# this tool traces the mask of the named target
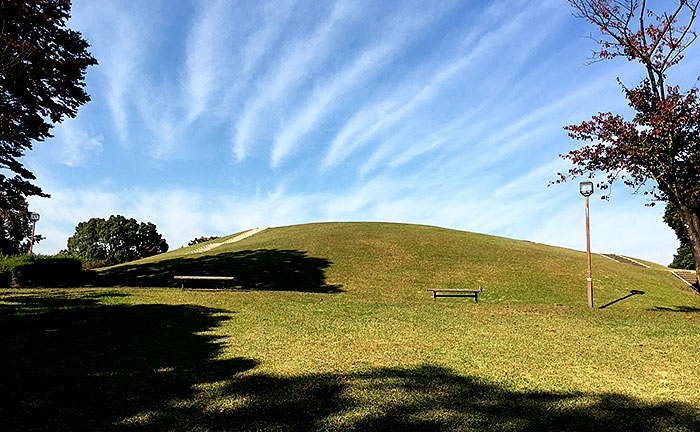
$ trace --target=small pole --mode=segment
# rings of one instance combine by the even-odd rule
[[[34,220],[33,222],[32,233],[30,241],[30,247],[29,254],[32,255],[33,253],[33,247],[35,232],[36,221]]]
[[[579,191],[585,198],[586,233],[587,259],[587,287],[588,307],[593,309],[593,293],[592,288],[591,265],[590,240],[589,208],[589,196],[593,194],[594,189],[592,181],[582,181],[579,185]]]
[[[32,228],[32,232],[30,240],[30,247],[29,254],[32,255],[33,253],[33,246],[35,234],[35,230],[36,222],[40,219],[40,215],[38,213],[30,212],[29,217],[33,224]]]
[[[586,213],[586,232],[587,254],[587,287],[588,307],[593,309],[593,292],[591,272],[591,264],[590,241],[590,235],[589,212],[589,197],[585,195]]]

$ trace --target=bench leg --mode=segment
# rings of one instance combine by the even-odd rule
[[[476,291],[474,294],[475,299],[475,303],[478,303],[478,294]]]
[[[436,302],[437,294],[437,292],[433,291],[434,297],[434,302]]]

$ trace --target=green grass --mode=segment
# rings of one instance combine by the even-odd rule
[[[2,390],[6,401],[0,408],[0,429],[72,430],[120,429],[173,430],[258,430],[262,429],[329,430],[419,429],[424,430],[696,430],[700,425],[700,379],[695,371],[700,350],[700,313],[694,312],[595,310],[562,306],[476,305],[468,302],[432,303],[355,301],[333,294],[124,288],[116,290],[9,290],[0,295]]]
[[[269,229],[239,242],[221,246],[202,254],[187,255],[180,249],[141,261],[103,270],[105,285],[148,286],[177,286],[172,276],[176,274],[232,275],[238,279],[238,288],[326,292],[337,291],[343,297],[359,300],[412,301],[419,303],[425,302],[427,288],[442,287],[453,288],[482,286],[485,290],[478,300],[486,304],[560,304],[574,306],[586,303],[586,260],[584,252],[528,242],[427,226],[381,223],[321,223]],[[697,295],[662,266],[647,269],[617,262],[600,255],[592,255],[595,305],[615,308],[640,309],[700,307]]]
[[[0,405],[0,430],[631,430],[700,431],[700,378],[696,372],[700,349],[700,316],[698,297],[662,269],[642,269],[601,258],[595,260],[597,309],[587,309],[585,294],[585,255],[577,251],[438,228],[389,224],[317,224],[267,230],[241,242],[218,248],[205,255],[185,258],[176,251],[144,262],[105,269],[101,278],[133,285],[125,288],[9,289],[0,292],[0,388],[5,402]],[[172,284],[172,274],[182,272],[232,272],[243,290],[153,288],[150,283]],[[470,297],[433,300],[426,286],[475,286],[480,283],[487,289],[477,305]],[[645,292],[629,296],[632,288]]]

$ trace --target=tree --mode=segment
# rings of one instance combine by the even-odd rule
[[[668,266],[672,268],[685,269],[689,270],[694,269],[693,257],[687,233],[683,224],[678,215],[678,207],[671,203],[668,203],[665,209],[664,218],[664,222],[673,229],[680,243],[677,253],[674,255],[673,260]]]
[[[27,201],[21,194],[13,193],[10,186],[2,184],[6,180],[0,178],[0,254],[10,255],[27,253],[30,247],[31,225],[29,216],[30,214]],[[34,243],[38,243],[43,237],[40,235],[35,235]],[[6,193],[8,189],[11,193]]]
[[[67,240],[67,251],[71,254],[87,261],[96,261],[108,264],[115,264],[142,258],[165,252],[169,249],[167,243],[157,231],[156,226],[152,223],[139,223],[133,218],[128,219],[121,215],[112,215],[109,219],[97,218],[92,218],[86,222],[79,222],[75,229],[75,234]]]
[[[75,117],[78,108],[90,99],[84,89],[84,76],[86,68],[97,63],[87,50],[89,46],[80,33],[67,28],[66,21],[70,16],[70,0],[0,0],[0,184],[3,197],[3,212],[11,208],[4,207],[9,202],[18,203],[28,196],[49,197],[32,181],[37,179],[19,160],[31,148],[34,141],[43,141],[51,136],[50,129],[66,117]],[[16,247],[31,234],[27,230],[24,237],[3,237],[2,242],[14,241]],[[22,210],[20,205],[10,209],[16,212]]]
[[[219,236],[212,236],[206,237],[208,236],[203,236],[194,239],[188,242],[188,246],[190,246],[202,243],[219,238]]]
[[[684,92],[679,87],[666,85],[667,70],[683,59],[683,52],[697,37],[692,27],[695,20],[700,0],[680,0],[672,12],[658,15],[648,10],[645,0],[568,0],[578,12],[578,17],[587,19],[600,29],[603,38],[598,41],[600,49],[594,53],[594,61],[621,57],[641,63],[647,73],[645,79],[635,87],[629,88],[621,83],[624,93],[635,113],[632,121],[611,113],[601,113],[580,124],[565,127],[573,139],[591,142],[560,157],[571,161],[574,166],[565,173],[560,173],[558,182],[584,175],[592,178],[596,172],[603,172],[606,178],[597,185],[602,189],[608,189],[618,178],[625,184],[651,197],[650,206],[657,201],[665,201],[677,206],[678,216],[687,235],[696,269],[700,266],[700,161],[700,105],[697,87]],[[686,25],[677,25],[680,18]]]

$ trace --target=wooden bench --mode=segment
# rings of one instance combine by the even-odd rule
[[[184,284],[185,280],[207,280],[222,281],[226,282],[229,281],[234,280],[234,277],[226,276],[179,276],[175,275],[173,279],[180,280],[182,284],[181,288],[184,289]]]
[[[459,297],[466,296],[475,298],[475,302],[478,303],[478,293],[482,292],[483,290],[480,285],[478,289],[461,289],[439,288],[428,288],[427,291],[432,291],[434,296],[434,300],[435,302],[438,296],[443,297]],[[449,293],[447,294],[437,294],[439,293]]]

